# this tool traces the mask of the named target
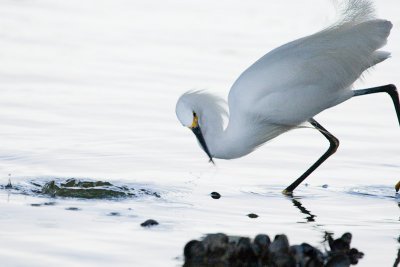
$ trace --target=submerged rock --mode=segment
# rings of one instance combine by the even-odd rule
[[[29,204],[34,207],[47,206],[52,206],[56,205],[56,202],[46,202],[42,203],[35,203]]]
[[[211,194],[210,194],[213,199],[217,199],[221,198],[221,195],[217,192],[211,192]]]
[[[13,188],[10,178],[8,182],[8,183],[5,187],[5,189],[12,189]]]
[[[45,183],[41,183],[37,181],[33,181],[30,183],[36,187],[30,192],[47,195],[53,197],[66,197],[90,199],[102,199],[125,198],[147,195],[159,198],[160,197],[159,193],[143,188],[132,188],[124,185],[122,186],[118,186],[106,181],[101,181],[83,180],[73,178],[63,181],[58,179],[49,181]]]
[[[51,181],[42,186],[41,193],[44,194],[49,195],[53,197],[57,196],[60,197],[66,197],[83,198],[92,199],[115,198],[126,197],[130,196],[134,196],[134,194],[128,191],[122,190],[120,188],[100,185],[95,185],[99,182],[75,182],[72,186],[72,182],[63,183],[58,185],[55,181]]]
[[[141,223],[141,226],[144,227],[149,227],[154,226],[159,224],[156,220],[150,219],[146,220],[145,222]]]
[[[69,208],[65,208],[65,210],[74,211],[79,211],[80,209],[81,208],[73,207],[67,207]]]
[[[185,260],[184,267],[279,267],[320,267],[324,266],[337,267],[346,267],[358,263],[358,259],[362,258],[363,253],[354,248],[350,248],[351,237],[351,233],[346,233],[341,237],[335,240],[329,235],[327,240],[332,251],[322,252],[318,249],[306,243],[290,246],[288,239],[286,235],[276,235],[272,243],[268,235],[262,234],[258,235],[252,240],[246,237],[228,236],[221,233],[206,235],[202,241],[194,240],[188,242],[184,248],[184,254]]]
[[[159,193],[145,188],[136,188],[124,185],[116,185],[106,181],[97,181],[71,178],[66,180],[58,179],[50,180],[42,180],[36,179],[27,183],[23,183],[15,185],[10,183],[6,185],[0,185],[0,189],[8,189],[10,193],[15,193],[29,195],[43,195],[53,197],[67,197],[89,199],[104,199],[127,198],[131,198],[143,196],[150,196],[159,198],[161,197]]]
[[[61,184],[62,187],[76,187],[87,188],[105,186],[113,186],[111,183],[102,181],[82,181],[72,178],[67,180],[65,181],[67,182]]]

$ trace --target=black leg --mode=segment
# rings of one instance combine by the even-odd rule
[[[392,99],[393,102],[396,110],[397,116],[400,125],[400,108],[399,95],[395,85],[391,84],[389,85],[382,86],[371,88],[358,90],[354,90],[354,96],[358,96],[376,93],[380,93],[385,92],[383,93],[388,93]]]
[[[312,118],[308,120],[308,121],[327,138],[330,143],[330,145],[328,149],[310,168],[296,180],[283,191],[283,194],[291,194],[294,190],[298,186],[317,168],[328,158],[333,154],[335,153],[339,145],[339,140],[330,133],[316,121]]]

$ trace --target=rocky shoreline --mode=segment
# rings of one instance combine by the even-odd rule
[[[290,245],[286,235],[276,235],[273,241],[266,234],[259,234],[252,240],[247,237],[230,236],[220,233],[206,235],[201,241],[193,240],[187,243],[184,249],[184,254],[185,260],[184,267],[289,267],[318,267],[322,266],[333,267],[345,267],[357,264],[364,254],[356,249],[350,247],[352,236],[350,233],[343,234],[340,238],[334,239],[331,233],[325,233],[325,241],[331,250],[323,251],[306,243],[298,245]]]

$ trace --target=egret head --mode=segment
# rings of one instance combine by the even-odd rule
[[[192,130],[196,137],[201,147],[207,155],[213,164],[213,156],[209,149],[207,141],[207,137],[213,134],[213,130],[220,128],[222,129],[222,113],[226,113],[219,103],[220,99],[209,94],[199,91],[192,92],[187,92],[180,97],[176,105],[176,114],[182,125]]]

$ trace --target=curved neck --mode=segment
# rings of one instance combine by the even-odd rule
[[[248,118],[244,118],[240,116],[230,116],[228,125],[225,130],[220,126],[215,128],[210,125],[212,128],[220,130],[210,131],[205,135],[205,137],[208,147],[213,157],[223,159],[232,159],[244,156],[250,153],[258,147],[273,138],[291,129],[293,127],[286,126],[263,122],[256,119]]]

